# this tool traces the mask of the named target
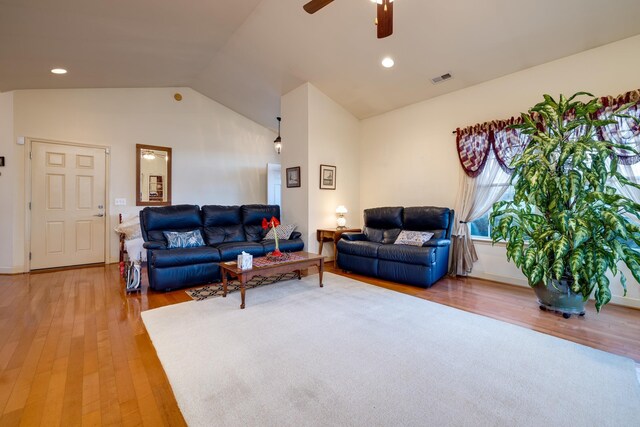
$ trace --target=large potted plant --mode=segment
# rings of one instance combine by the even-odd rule
[[[512,182],[515,191],[513,201],[495,203],[490,217],[493,242],[506,241],[507,258],[520,268],[537,294],[541,309],[549,309],[562,313],[566,319],[573,314],[584,315],[584,304],[593,294],[597,311],[611,300],[610,277],[618,275],[626,295],[626,277],[618,267],[622,261],[627,266],[636,280],[640,282],[640,254],[629,247],[629,242],[640,244],[639,210],[640,205],[616,191],[612,184],[616,179],[622,185],[638,186],[618,172],[618,161],[614,149],[629,149],[601,139],[598,129],[615,121],[595,119],[595,114],[603,105],[589,93],[580,92],[567,99],[561,95],[558,101],[549,96],[522,115],[522,124],[512,126],[531,138],[523,152],[514,158]]]

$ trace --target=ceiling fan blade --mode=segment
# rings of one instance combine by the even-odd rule
[[[393,3],[388,0],[383,0],[381,4],[377,4],[377,38],[384,38],[392,35],[393,31]]]
[[[312,0],[303,6],[303,8],[307,13],[312,14],[318,11],[329,4],[333,2],[333,0]]]

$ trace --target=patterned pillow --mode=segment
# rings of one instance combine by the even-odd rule
[[[289,238],[295,229],[297,225],[292,224],[290,225],[280,225],[275,228],[275,232],[277,233],[278,239],[283,239],[285,240]],[[268,232],[265,236],[263,240],[275,240],[274,229],[271,227]]]
[[[136,238],[141,237],[141,229],[138,214],[128,219],[117,225],[114,229],[117,233],[124,234],[125,236],[125,240],[128,240]]]
[[[402,230],[398,236],[394,244],[399,244],[415,246],[421,246],[433,237],[434,233],[429,232],[425,232],[413,231]]]
[[[205,246],[200,230],[195,230],[187,232],[163,232],[168,244],[167,247],[168,249],[177,248],[189,248],[196,247]]]

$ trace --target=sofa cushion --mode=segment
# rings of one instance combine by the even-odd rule
[[[364,227],[363,233],[367,238],[367,240],[378,243],[388,244],[392,244],[396,240],[398,236],[402,229],[397,228],[389,229],[378,229],[370,227]]]
[[[351,241],[360,241],[367,240],[366,234],[362,233],[351,232],[341,233],[341,239],[343,239]]]
[[[244,227],[241,225],[233,225],[235,226],[215,227],[204,227],[204,234],[207,244],[214,246],[221,243],[234,242],[241,242],[245,241]]]
[[[370,227],[376,229],[399,229],[403,228],[403,207],[380,207],[378,208],[364,209],[364,222],[366,227]]]
[[[428,241],[424,244],[424,246],[435,247],[435,246],[442,247],[446,247],[451,245],[451,241],[450,239],[438,238],[434,237]]]
[[[381,243],[366,241],[351,241],[342,239],[338,241],[337,246],[338,251],[341,253],[360,256],[365,257],[372,257],[374,258],[378,256],[378,250],[382,245]]]
[[[275,235],[276,233],[279,239],[289,239],[291,235],[296,227],[293,223],[289,225],[279,225],[274,229],[273,227],[269,228],[269,229],[263,240],[275,240]]]
[[[433,237],[434,233],[430,232],[414,231],[402,230],[393,244],[399,245],[422,246]]]
[[[240,206],[234,206],[206,205],[201,208],[204,230],[204,237],[207,244],[213,246],[221,243],[230,242],[239,242],[245,240],[244,228],[242,224]]]
[[[155,240],[162,241],[166,240],[163,234],[164,231],[176,231],[183,232],[202,228],[202,222],[200,214],[200,208],[196,205],[177,205],[173,206],[153,207],[145,207],[140,213],[140,221],[142,230],[142,234],[145,241]]]
[[[236,225],[242,224],[241,207],[239,206],[206,205],[201,207],[202,219],[204,227],[219,226],[217,227]]]
[[[220,251],[221,261],[227,261],[236,260],[238,255],[242,253],[243,251],[257,257],[258,256],[263,256],[265,252],[264,253],[264,248],[260,243],[250,242],[230,242],[228,243],[223,243],[216,246],[216,248]]]
[[[428,266],[432,265],[435,261],[435,253],[436,249],[432,247],[420,247],[404,245],[382,245],[378,250],[378,258],[391,261]]]
[[[190,248],[204,246],[205,244],[201,233],[199,229],[194,230],[186,232],[180,232],[164,231],[163,233],[167,241],[167,249],[182,248]]]
[[[241,208],[242,222],[244,226],[245,237],[246,241],[253,242],[258,242],[262,240],[268,231],[262,228],[262,221],[265,217],[268,221],[271,217],[275,217],[280,221],[280,207],[277,205],[243,205]]]
[[[158,268],[178,266],[207,263],[219,262],[221,258],[219,250],[218,249],[206,246],[201,247],[193,248],[180,248],[164,250],[156,250],[152,251],[152,256],[150,261],[153,267]]]
[[[426,206],[421,207],[408,207],[404,208],[403,219],[403,228],[407,230],[420,231],[445,230],[449,228],[450,224],[450,209],[446,208]]]
[[[279,248],[281,252],[294,252],[301,251],[304,247],[304,242],[299,238],[294,239],[279,240]],[[264,249],[265,253],[272,252],[275,248],[275,240],[263,240],[261,243]]]

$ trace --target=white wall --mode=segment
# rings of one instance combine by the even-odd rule
[[[505,119],[523,112],[542,99],[542,94],[571,94],[579,90],[590,91],[596,96],[620,94],[640,87],[640,35],[558,60],[362,121],[360,176],[360,208],[394,205],[427,205],[454,206],[458,187],[460,167],[455,147],[455,137],[451,132],[457,128],[497,119]],[[504,247],[478,244],[477,249],[480,260],[474,267],[473,275],[515,284],[522,284],[524,278],[520,272],[507,262]],[[623,292],[619,284],[613,285],[614,301],[640,307],[640,287],[630,277],[628,298],[623,302],[620,297]]]
[[[345,216],[347,220],[347,226],[359,226],[362,217],[359,205],[360,182],[359,177],[359,153],[360,121],[324,94],[313,85],[309,85],[309,210],[309,235],[308,250],[315,253],[318,249],[316,234],[317,228],[335,228],[337,216],[335,211],[337,206],[344,205],[349,211]],[[336,190],[320,190],[320,164],[336,166]],[[333,257],[333,245],[323,245],[323,252]]]
[[[283,174],[287,167],[301,166],[301,188],[288,188],[283,185],[283,210],[286,221],[295,223],[302,234],[306,251],[317,252],[316,229],[321,228],[336,228],[336,215],[335,210],[338,205],[345,205],[350,211],[347,215],[348,225],[358,225],[360,213],[359,204],[359,164],[358,160],[360,121],[312,85],[308,82],[282,97],[283,155]],[[336,190],[319,190],[320,168],[321,164],[336,166]],[[331,245],[325,245],[324,254],[329,255],[334,254]],[[286,183],[285,175],[282,182]]]
[[[8,97],[13,97],[13,135],[111,146],[110,192],[111,228],[116,225],[118,213],[135,214],[140,208],[135,207],[135,144],[168,146],[173,148],[172,204],[223,204],[266,203],[266,164],[279,162],[272,145],[275,133],[188,88],[153,88],[148,89],[93,89],[16,91],[11,94],[1,94],[0,103],[1,120],[5,121],[4,109]],[[13,136],[5,136],[3,131],[0,141],[3,150],[15,153],[3,182],[11,181],[16,191],[8,200],[17,212],[13,219],[0,209],[0,225],[17,231],[14,238],[0,241],[0,269],[24,270],[24,147],[15,145]],[[111,261],[116,261],[118,253],[117,236],[114,231],[111,235]],[[115,198],[127,198],[127,206],[121,207],[113,204]],[[183,94],[183,100],[179,103],[172,98],[175,91]],[[12,247],[14,256],[11,261],[6,256]]]
[[[281,103],[282,120],[281,124],[282,150],[281,156],[282,196],[281,214],[283,223],[297,225],[296,231],[300,232],[305,243],[305,250],[308,245],[309,218],[308,214],[309,198],[309,181],[308,177],[309,165],[309,124],[308,85],[303,85],[282,96]],[[300,167],[300,187],[286,188],[286,168]]]
[[[13,224],[13,220],[15,213],[14,204],[9,202],[14,199],[15,187],[15,182],[13,178],[15,172],[19,165],[23,160],[15,155],[13,124],[13,93],[0,93],[0,156],[5,156],[5,167],[0,168],[0,208],[0,273],[12,273],[16,272],[13,267],[13,246],[9,244],[2,244],[2,241],[12,242],[14,233]]]

